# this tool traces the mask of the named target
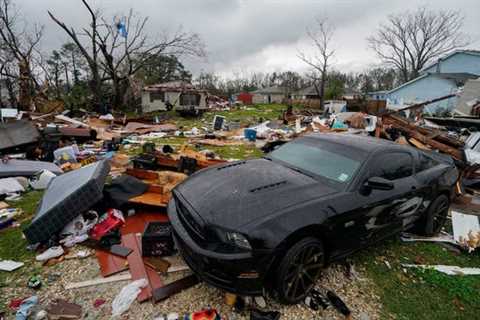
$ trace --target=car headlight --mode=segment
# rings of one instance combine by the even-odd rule
[[[226,232],[226,240],[231,243],[240,248],[248,250],[251,250],[252,248],[247,238],[243,235],[239,233],[233,232]]]

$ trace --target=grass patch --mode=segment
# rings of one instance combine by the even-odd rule
[[[41,273],[42,269],[35,264],[34,259],[36,253],[27,250],[27,242],[23,235],[22,231],[30,222],[31,218],[34,214],[37,206],[43,195],[43,191],[31,191],[23,194],[21,199],[17,201],[11,201],[7,203],[13,208],[20,208],[24,212],[16,219],[21,222],[21,226],[16,228],[10,228],[0,231],[0,259],[19,261],[26,263],[22,268],[12,272],[6,272],[0,271],[0,289],[5,286],[26,286],[26,281],[31,275]],[[4,310],[9,301],[4,294],[0,294],[0,310]]]
[[[225,117],[227,121],[238,121],[242,125],[249,125],[268,120],[275,120],[280,118],[282,114],[287,108],[285,105],[279,104],[259,104],[226,111],[213,111],[204,113],[202,117],[182,117],[174,111],[165,112],[167,118],[167,122],[175,123],[180,130],[188,130],[194,127],[200,128],[203,127],[211,127],[212,122],[215,115],[220,115]]]
[[[24,193],[21,198],[17,201],[11,201],[7,203],[12,207],[22,209],[23,214],[16,219],[20,221],[31,218],[35,212],[37,206],[41,199],[43,195],[44,191],[38,191],[34,190],[29,192]]]
[[[236,159],[241,160],[245,159],[258,158],[263,156],[263,152],[257,148],[253,145],[240,145],[236,146],[205,146],[200,149],[207,149],[213,151],[223,159]]]
[[[383,318],[390,319],[392,314],[397,319],[472,319],[477,317],[480,310],[480,276],[450,276],[431,270],[408,269],[406,273],[400,265],[402,263],[419,264],[434,264],[455,265],[463,267],[478,267],[480,263],[480,255],[476,254],[470,254],[464,253],[456,255],[437,244],[431,243],[413,243],[405,244],[397,240],[391,240],[373,249],[360,251],[362,252],[354,257],[365,269],[368,277],[373,280],[377,293],[381,298],[384,308]],[[385,261],[389,262],[391,269],[386,265]]]

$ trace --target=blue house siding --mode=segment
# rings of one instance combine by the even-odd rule
[[[431,66],[423,70],[422,73],[432,73],[436,72],[445,73],[468,73],[475,74],[480,76],[480,53],[457,52],[443,59]]]
[[[464,77],[468,78],[468,75],[476,75],[480,76],[480,51],[468,50],[460,50],[450,54],[424,69],[421,73],[419,77],[396,88],[388,92],[387,97],[388,102],[387,107],[391,109],[398,109],[405,105],[417,103],[436,98],[456,92],[459,83],[452,79],[447,79],[450,73],[452,78],[462,79]],[[457,98],[455,97],[432,104],[426,107],[426,110],[431,112],[440,107],[445,108],[452,109],[456,106]]]
[[[458,89],[454,81],[438,77],[433,74],[427,74],[429,75],[424,75],[389,92],[388,97],[389,108],[395,109],[410,104],[418,103],[436,98],[453,93]],[[456,98],[454,97],[428,106],[426,111],[432,111],[439,107],[451,109],[456,105]]]

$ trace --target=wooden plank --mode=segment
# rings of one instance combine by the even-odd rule
[[[153,295],[153,299],[155,303],[163,300],[173,295],[191,287],[199,283],[197,276],[191,275],[186,277],[154,290]]]
[[[55,121],[56,120],[69,123],[78,127],[78,126],[88,128],[90,128],[90,126],[80,121],[78,121],[76,120],[63,115],[56,115],[55,117]]]
[[[108,277],[115,274],[128,269],[128,265],[126,264],[127,260],[126,259],[109,253],[102,250],[96,250],[95,252],[100,269],[101,275],[104,277]]]
[[[411,137],[409,138],[414,138],[424,144],[426,144],[433,148],[450,155],[458,160],[463,160],[463,155],[462,151],[433,139],[429,139],[424,135],[419,132],[417,127],[410,125],[407,121],[402,119],[398,119],[398,117],[388,116],[383,117],[383,123],[388,125],[389,124],[406,133]]]
[[[159,207],[166,207],[170,199],[170,195],[166,195],[154,192],[147,192],[139,196],[129,199],[129,203],[145,205]]]
[[[127,217],[125,225],[122,226],[120,230],[121,234],[124,235],[131,233],[139,234],[137,233],[143,233],[148,222],[168,222],[169,220],[167,215],[163,212],[137,212],[135,215]]]
[[[93,286],[115,282],[130,280],[132,279],[132,277],[130,273],[125,273],[127,274],[121,274],[105,278],[100,278],[89,280],[83,281],[81,282],[69,283],[65,285],[65,289],[69,290],[72,289],[76,289],[86,287]]]
[[[127,174],[131,176],[135,177],[139,179],[146,180],[158,180],[158,172],[149,170],[138,169],[134,168],[127,168],[126,173]]]
[[[410,138],[408,141],[416,147],[423,150],[431,150],[431,148],[430,148],[416,139],[414,138]]]
[[[137,298],[138,301],[141,302],[145,301],[151,298],[153,290],[157,288],[162,287],[162,281],[159,275],[152,269],[146,266],[143,261],[141,254],[141,243],[138,238],[135,234],[129,234],[122,236],[122,245],[129,248],[134,251],[127,257],[127,259],[132,277],[133,280],[146,279],[148,283],[146,287],[142,289],[140,293]]]

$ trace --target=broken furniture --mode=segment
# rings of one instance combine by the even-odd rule
[[[182,148],[180,152],[176,154],[165,154],[157,152],[156,157],[157,164],[162,167],[170,168],[182,172],[185,167],[185,158],[195,159],[196,164],[194,171],[218,164],[224,163],[227,161],[220,159],[212,159],[207,157],[203,154],[186,148]]]
[[[57,177],[51,183],[45,193],[38,207],[34,218],[29,226],[23,231],[29,243],[33,244],[46,242],[53,236],[60,232],[67,224],[80,214],[86,211],[103,198],[103,189],[110,167],[108,161],[103,160]]]
[[[155,144],[153,143],[145,143],[142,147],[142,154],[141,154],[137,156],[132,160],[135,168],[142,169],[150,170],[154,170],[158,168],[158,164],[156,163],[155,150]]]
[[[126,174],[139,179],[148,184],[149,184],[147,191],[140,195],[129,199],[128,203],[135,205],[143,205],[157,207],[166,207],[171,196],[171,190],[178,184],[187,178],[186,174],[168,171],[154,171],[131,168],[127,168]]]

